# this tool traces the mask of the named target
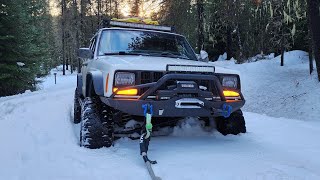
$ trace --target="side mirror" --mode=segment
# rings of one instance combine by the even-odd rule
[[[201,50],[200,53],[200,60],[206,62],[210,61],[209,60],[209,57],[207,52],[203,50]]]
[[[92,50],[88,48],[80,48],[78,51],[78,57],[84,59],[92,59],[94,56],[94,54]]]
[[[199,61],[200,59],[200,54],[196,54],[196,57]]]

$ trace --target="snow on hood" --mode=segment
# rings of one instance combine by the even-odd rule
[[[167,65],[173,65],[206,66],[214,66],[212,63],[198,61],[181,59],[175,58],[162,57],[146,56],[130,56],[117,55],[113,56],[110,56],[100,57],[100,61],[104,61],[110,65],[114,68],[118,70],[147,70],[162,71],[166,71]],[[215,66],[216,69],[216,73],[226,73],[237,74],[237,71],[230,70],[225,68]]]

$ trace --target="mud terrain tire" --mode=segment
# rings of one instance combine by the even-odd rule
[[[99,98],[92,98],[88,97],[84,99],[81,116],[80,135],[80,146],[81,146],[92,149],[96,149],[104,147],[110,147],[113,143],[113,128],[107,127],[105,127],[105,121],[108,117],[104,112],[100,100],[97,99]]]
[[[216,118],[216,126],[218,131],[225,136],[229,134],[236,135],[237,135],[241,133],[246,133],[246,129],[245,120],[243,114],[241,110],[239,110],[231,114],[229,118],[220,117]]]
[[[74,95],[74,117],[73,122],[76,124],[80,123],[81,119],[81,106],[79,102],[80,96],[77,89],[76,88]]]

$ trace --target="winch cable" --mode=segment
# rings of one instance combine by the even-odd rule
[[[147,154],[151,136],[152,130],[153,125],[152,124],[153,106],[149,104],[146,104],[142,106],[142,107],[144,111],[144,115],[146,119],[145,128],[142,129],[142,131],[140,139],[140,154],[142,157],[146,165],[148,171],[152,179],[153,180],[161,180],[161,178],[156,176],[151,166],[151,164],[157,164],[157,161],[152,161],[148,158]]]

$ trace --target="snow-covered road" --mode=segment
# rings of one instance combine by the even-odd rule
[[[78,147],[78,127],[72,124],[72,105],[75,82],[75,76],[68,76],[64,77],[58,76],[58,85],[52,85],[53,81],[52,76],[44,82],[44,90],[4,98],[0,98],[0,180],[89,180],[148,180],[149,176],[139,153],[139,145],[137,140],[122,139],[117,141],[114,147],[107,149],[91,150]],[[320,123],[280,118],[275,118],[247,112],[245,116],[247,123],[248,134],[224,137],[215,131],[211,133],[199,132],[200,136],[194,136],[194,128],[187,125],[177,129],[175,135],[153,138],[150,146],[149,157],[158,161],[158,165],[154,165],[155,173],[165,180],[181,180],[246,179],[262,180],[271,179],[316,180],[320,179]]]

